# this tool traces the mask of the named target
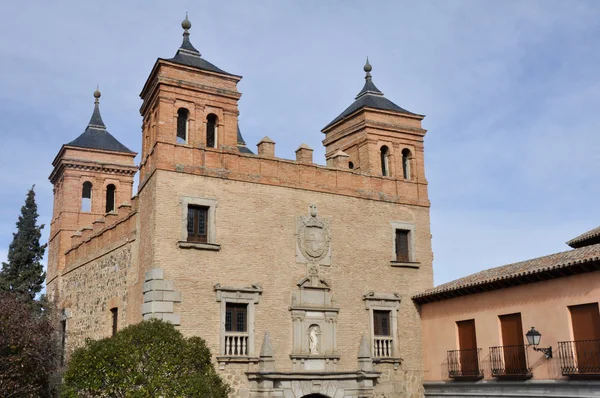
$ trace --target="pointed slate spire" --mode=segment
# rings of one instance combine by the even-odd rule
[[[336,123],[348,117],[363,108],[371,108],[397,112],[410,115],[414,115],[413,113],[406,110],[384,97],[384,94],[373,84],[371,72],[372,67],[367,56],[367,59],[363,69],[366,73],[365,78],[365,83],[362,89],[355,98],[355,101],[339,115],[322,129],[323,132]]]
[[[212,64],[201,57],[201,53],[193,46],[190,40],[190,30],[192,26],[191,22],[189,21],[187,13],[185,19],[182,21],[181,26],[184,30],[182,43],[175,56],[167,60],[180,64],[193,67],[200,69],[227,75],[236,76],[226,72]]]
[[[101,96],[101,93],[98,86],[93,95],[95,99],[94,102],[94,110],[92,116],[88,125],[87,129],[91,128],[100,129],[107,129],[101,117],[99,106],[99,100]]]
[[[99,100],[101,96],[98,86],[94,93],[94,109],[89,122],[84,132],[77,138],[66,145],[72,146],[110,151],[128,153],[135,153],[122,144],[108,132],[100,114],[99,105]]]
[[[370,72],[372,71],[372,66],[369,62],[368,56],[366,62],[366,63],[363,69],[366,73],[365,79],[366,81],[364,87],[354,99],[358,99],[364,95],[369,94],[380,96],[383,96],[383,93],[376,87],[372,81],[372,76]]]

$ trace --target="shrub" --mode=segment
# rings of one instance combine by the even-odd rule
[[[95,341],[88,339],[84,347],[75,350],[71,358],[64,376],[63,397],[195,397],[226,398],[230,388],[217,374],[211,362],[211,354],[203,339],[196,337],[186,338],[169,323],[154,319],[130,326],[118,332],[112,337]]]

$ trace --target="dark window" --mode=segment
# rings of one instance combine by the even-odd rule
[[[390,311],[374,310],[373,313],[374,331],[374,335],[379,336],[391,336],[390,317]]]
[[[207,242],[207,233],[208,211],[208,207],[188,205],[188,209],[187,228],[188,236],[187,240],[190,242]]]
[[[111,184],[109,184],[106,189],[106,213],[113,211],[115,208],[116,189],[115,185]]]
[[[247,304],[228,303],[226,304],[225,325],[225,330],[228,332],[247,332]]]
[[[410,230],[405,230],[397,229],[396,232],[395,242],[396,250],[396,261],[403,262],[410,262],[409,247],[409,238]]]
[[[381,164],[382,175],[385,176],[389,176],[389,151],[388,147],[384,145],[385,146],[382,146],[380,150]]]
[[[66,319],[64,319],[60,321],[60,328],[61,348],[61,365],[64,365],[66,345],[66,335],[67,323]]]
[[[117,332],[118,326],[118,308],[113,308],[109,311],[111,311],[112,321],[112,333],[113,337]]]
[[[354,169],[354,165],[353,162],[350,161],[349,164],[349,169]]]
[[[188,114],[189,114],[188,110],[184,108],[180,108],[178,111],[177,120],[177,143],[183,143],[183,144],[187,143],[188,121]]]
[[[92,183],[88,181],[87,181],[83,183],[82,192],[82,200],[81,211],[84,212],[90,212],[91,210],[91,205],[92,187]]]
[[[206,143],[207,147],[212,147],[212,148],[216,147],[217,129],[218,120],[216,115],[210,113],[207,117]]]
[[[411,154],[409,150],[405,148],[402,152],[402,157],[403,177],[405,179],[410,179],[411,177],[410,162]]]

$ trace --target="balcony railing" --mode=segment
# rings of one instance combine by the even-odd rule
[[[483,378],[483,370],[479,368],[480,360],[480,355],[481,349],[477,348],[475,349],[470,349],[454,350],[448,351],[447,355],[449,376],[450,378],[459,379],[479,379]]]
[[[390,336],[374,336],[373,349],[373,356],[377,358],[390,358],[394,356],[393,343],[393,338]]]
[[[562,374],[567,376],[586,375],[600,375],[600,340],[581,340],[579,341],[567,341],[558,343],[558,350]]]
[[[526,347],[525,345],[513,345],[511,346],[504,346],[490,347],[490,360],[492,376],[501,378],[505,377],[518,378],[531,378],[531,369],[528,364],[528,359]]]
[[[242,333],[226,332],[225,337],[225,356],[248,356],[248,333]]]

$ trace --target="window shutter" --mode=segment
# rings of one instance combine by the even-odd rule
[[[405,262],[410,262],[409,249],[409,232],[411,231],[405,230],[401,230],[397,229],[396,232],[396,261]]]

